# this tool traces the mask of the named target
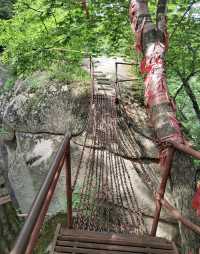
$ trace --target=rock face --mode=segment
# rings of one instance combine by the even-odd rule
[[[63,134],[68,129],[80,122],[84,118],[85,106],[87,104],[86,95],[86,85],[78,82],[71,83],[61,83],[49,80],[46,73],[38,73],[31,78],[35,81],[24,80],[26,81],[17,81],[13,89],[13,93],[10,94],[10,98],[1,96],[2,106],[1,118],[3,121],[4,125],[16,131],[32,133],[44,132],[58,134]]]
[[[0,116],[1,130],[0,139],[5,143],[1,146],[0,167],[8,174],[5,174],[8,180],[13,197],[17,202],[22,213],[27,213],[31,205],[34,198],[47,174],[53,159],[61,141],[65,133],[78,132],[83,128],[87,116],[88,100],[88,83],[70,82],[62,83],[50,80],[46,72],[38,72],[32,77],[26,80],[18,80],[13,89],[6,94],[1,95],[0,104],[1,111]],[[63,172],[53,201],[49,211],[51,214],[65,209],[65,177]]]

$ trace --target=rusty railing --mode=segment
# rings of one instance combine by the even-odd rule
[[[70,162],[70,136],[66,135],[55,157],[55,159],[49,171],[47,176],[44,181],[34,201],[27,218],[21,231],[11,252],[11,254],[22,254],[26,253],[28,254],[32,253],[34,247],[36,242],[39,235],[40,230],[42,226],[51,200],[53,195],[64,163],[65,163],[66,172],[67,188],[67,194],[68,204],[67,208],[68,220],[68,227],[71,227],[72,223],[72,203],[70,202],[72,199],[71,182],[69,181],[69,177],[71,173]]]

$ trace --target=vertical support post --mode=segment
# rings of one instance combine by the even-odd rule
[[[72,194],[71,177],[71,162],[70,145],[70,139],[69,139],[66,146],[66,155],[65,160],[66,178],[66,186],[67,204],[67,226],[70,230],[73,226],[72,209]]]
[[[116,87],[118,83],[118,63],[116,61],[115,65],[115,69],[116,79]]]
[[[155,210],[153,222],[151,230],[151,236],[156,236],[157,229],[158,225],[158,223],[160,216],[162,206],[161,201],[161,200],[164,196],[167,183],[168,179],[170,175],[172,164],[174,152],[175,151],[173,147],[169,147],[167,153],[167,155],[165,163],[166,166],[165,167],[164,172],[157,195],[156,200],[156,210]]]
[[[91,54],[89,58],[90,60],[90,76],[92,79],[92,58]]]

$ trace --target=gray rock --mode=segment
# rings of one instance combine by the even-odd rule
[[[88,104],[88,84],[76,82],[67,83],[49,80],[47,73],[41,72],[36,72],[33,76],[23,80],[17,80],[13,89],[1,95],[0,102],[0,142],[5,142],[0,147],[0,168],[4,171],[10,190],[14,195],[14,199],[16,199],[22,213],[27,213],[50,167],[59,145],[65,133],[78,132],[83,128],[87,116]],[[59,211],[64,211],[66,208],[65,185],[65,176],[63,171],[59,180],[59,183],[50,208],[49,213],[54,214]]]
[[[64,133],[68,130],[76,123],[82,122],[82,119],[85,118],[85,112],[87,112],[87,105],[88,97],[86,88],[80,83],[68,84],[62,84],[54,82],[49,81],[49,84],[43,87],[39,87],[34,93],[29,89],[24,91],[20,87],[21,93],[16,94],[3,104],[4,112],[2,117],[2,121],[4,125],[9,127],[15,130],[19,130],[25,132],[31,132],[35,133],[40,132],[48,132],[57,134],[60,133]],[[21,86],[26,86],[25,82],[21,82]]]

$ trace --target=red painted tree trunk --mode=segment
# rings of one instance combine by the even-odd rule
[[[181,133],[179,124],[176,118],[176,112],[175,107],[169,96],[166,79],[164,62],[165,52],[167,48],[167,33],[166,28],[165,5],[157,14],[157,27],[154,25],[148,12],[147,1],[141,1],[133,0],[131,4],[130,13],[132,28],[136,37],[136,49],[143,53],[144,57],[141,66],[141,73],[146,74],[145,83],[145,101],[151,121],[155,130],[158,142],[162,143],[171,140],[183,143],[183,138]]]
[[[156,19],[156,25],[153,24],[148,9],[147,0],[132,0],[130,7],[130,17],[132,29],[135,35],[136,43],[136,50],[144,56],[141,65],[141,73],[146,74],[145,81],[145,102],[151,123],[154,128],[157,140],[161,148],[160,160],[161,158],[161,166],[164,170],[168,169],[166,164],[169,148],[164,147],[168,141],[174,141],[178,143],[184,143],[184,139],[180,127],[179,123],[176,117],[176,109],[174,104],[169,95],[165,72],[165,53],[168,47],[167,24],[166,12],[167,4],[167,0],[158,0]],[[174,182],[173,193],[176,207],[187,217],[194,221],[194,212],[191,207],[192,206],[191,202],[193,194],[192,185],[192,168],[189,159],[184,155],[176,152],[173,164],[176,164],[176,168],[182,167],[181,169],[176,171],[172,171],[171,177]],[[184,254],[192,250],[195,254],[200,246],[199,237],[182,225],[179,225],[181,240],[181,245]],[[171,172],[165,172],[165,175],[169,174]],[[163,193],[159,194],[162,198]],[[197,222],[197,218],[195,218],[195,222]]]

